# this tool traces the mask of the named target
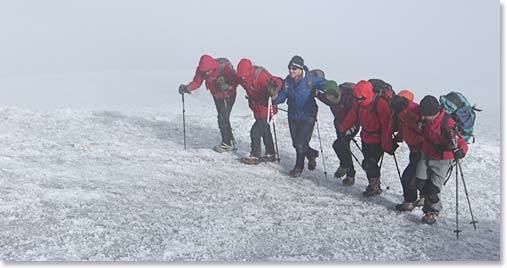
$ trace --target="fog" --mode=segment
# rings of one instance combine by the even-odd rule
[[[0,103],[34,109],[52,109],[66,107],[116,109],[120,107],[162,106],[181,83],[188,83],[192,78],[200,56],[205,53],[217,57],[228,57],[235,66],[241,58],[248,57],[277,75],[286,76],[288,62],[294,54],[301,55],[309,67],[324,69],[328,78],[341,82],[372,78],[381,78],[391,83],[396,90],[408,88],[415,92],[417,101],[427,94],[441,95],[452,90],[459,90],[490,115],[500,115],[500,6],[497,0],[445,0],[409,1],[405,0],[311,1],[170,1],[94,0],[80,1],[1,1],[0,6]]]

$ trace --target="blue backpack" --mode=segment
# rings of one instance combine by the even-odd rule
[[[467,142],[472,138],[472,143],[475,142],[475,138],[473,134],[474,126],[476,115],[475,111],[483,111],[478,109],[471,105],[469,101],[459,92],[451,92],[446,95],[440,96],[439,100],[441,105],[445,108],[446,114],[442,121],[442,125],[446,124],[449,117],[453,118],[457,125],[459,131],[462,136]]]

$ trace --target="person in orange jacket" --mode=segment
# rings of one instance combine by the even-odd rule
[[[380,168],[378,164],[385,151],[392,155],[397,148],[397,144],[392,142],[392,133],[393,135],[391,109],[386,99],[380,97],[374,106],[375,94],[372,83],[368,81],[362,80],[355,85],[353,94],[356,99],[340,126],[340,132],[344,133],[351,128],[354,124],[359,123],[361,130],[362,151],[364,158],[362,162],[362,167],[366,172],[369,183],[366,189],[363,193],[363,196],[368,197],[380,194],[382,191],[380,185]]]
[[[435,223],[439,213],[442,208],[442,203],[440,199],[440,193],[446,178],[447,174],[451,168],[454,161],[458,161],[465,157],[468,147],[466,142],[457,129],[456,123],[451,117],[446,114],[445,110],[434,96],[428,95],[420,101],[420,108],[422,116],[424,139],[421,158],[417,165],[416,172],[416,181],[417,187],[425,197],[424,201],[422,223],[431,224]]]
[[[282,83],[282,79],[272,75],[262,67],[253,65],[250,59],[242,58],[238,64],[237,69],[237,75],[239,80],[239,84],[245,89],[247,96],[250,108],[253,112],[255,120],[250,132],[251,142],[251,149],[250,156],[241,159],[242,163],[255,165],[262,161],[275,162],[275,150],[269,122],[278,111],[276,104],[268,108],[268,103],[269,97],[268,92],[268,88],[275,87],[271,90],[277,90],[281,89]],[[261,137],[265,146],[265,156],[261,158]]]
[[[417,200],[418,196],[417,194],[416,179],[415,175],[416,171],[416,167],[421,157],[421,150],[424,139],[422,130],[419,124],[422,118],[419,105],[413,101],[414,97],[413,93],[408,90],[402,90],[391,99],[390,105],[393,112],[393,121],[397,123],[398,132],[394,142],[400,142],[404,141],[408,146],[410,151],[409,156],[409,163],[403,172],[401,179],[401,181],[403,192],[404,202],[396,205],[396,210],[401,211],[411,211],[422,202],[423,202],[423,198],[419,201]]]
[[[179,90],[179,94],[189,94],[200,87],[203,82],[212,95],[214,100],[218,115],[218,123],[222,139],[221,143],[213,148],[216,152],[231,152],[234,148],[234,139],[230,122],[230,114],[236,98],[236,89],[238,84],[236,72],[233,66],[227,59],[221,58],[215,59],[208,55],[203,55],[200,59],[193,81],[186,85],[180,85]]]

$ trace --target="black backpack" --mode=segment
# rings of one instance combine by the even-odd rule
[[[391,98],[396,94],[391,85],[388,83],[380,79],[371,79],[367,80],[373,85],[373,90],[375,94],[372,111],[376,113],[377,115],[377,105],[380,98],[382,98],[386,100],[389,105],[389,103]]]

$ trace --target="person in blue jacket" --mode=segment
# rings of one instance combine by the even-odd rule
[[[311,74],[302,57],[296,55],[290,61],[288,67],[289,71],[289,75],[284,79],[282,87],[279,91],[276,86],[269,87],[268,92],[272,98],[273,105],[282,103],[287,100],[289,128],[293,145],[296,151],[296,163],[294,168],[289,172],[289,176],[294,177],[300,177],[304,168],[305,157],[308,158],[308,169],[312,171],[316,166],[316,158],[319,156],[318,151],[309,146],[317,116],[318,107],[315,100],[316,93],[323,90],[323,87],[327,80]]]

